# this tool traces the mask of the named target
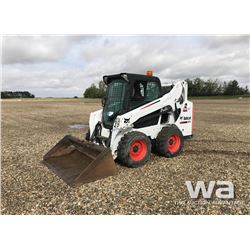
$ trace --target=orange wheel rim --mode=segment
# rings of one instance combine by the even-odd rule
[[[139,161],[143,159],[146,155],[147,151],[147,145],[145,141],[143,140],[137,140],[133,142],[130,148],[130,156],[133,161]]]
[[[167,142],[167,147],[168,151],[172,153],[176,153],[179,149],[181,144],[181,140],[179,135],[178,134],[175,134],[171,135]]]

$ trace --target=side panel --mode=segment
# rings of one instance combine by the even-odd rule
[[[180,115],[175,123],[178,127],[184,136],[191,136],[193,133],[193,103],[189,101],[185,101],[183,106],[182,106]]]

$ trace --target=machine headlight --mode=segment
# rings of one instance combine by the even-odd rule
[[[120,123],[120,118],[117,117],[114,122],[114,127],[117,128],[119,127]]]
[[[108,117],[109,117],[113,116],[114,112],[110,111],[107,113]]]

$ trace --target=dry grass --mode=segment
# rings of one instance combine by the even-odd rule
[[[65,100],[51,101],[2,101],[2,131],[1,210],[2,214],[246,214],[250,213],[249,183],[250,175],[250,134],[249,130],[250,114],[250,100],[195,100],[195,135],[193,139],[185,142],[184,152],[178,157],[171,159],[162,158],[152,154],[149,162],[142,168],[134,169],[118,166],[118,175],[84,185],[76,189],[71,188],[41,164],[42,157],[54,144],[66,134],[70,134],[82,138],[87,129],[69,129],[67,125],[79,123],[87,124],[90,111],[96,110],[101,106],[97,103]],[[216,199],[200,204],[190,200],[185,184],[186,180],[196,181],[201,180],[231,180],[235,186],[236,199],[225,204],[218,204]],[[203,198],[198,201],[203,202]]]

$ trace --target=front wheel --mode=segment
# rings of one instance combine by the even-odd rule
[[[140,132],[135,131],[125,134],[124,136],[119,143],[118,148],[118,158],[122,164],[126,165],[127,166],[135,168],[143,165],[149,160],[151,151],[151,143],[149,138],[144,134]]]
[[[170,125],[172,126],[165,127],[160,131],[156,139],[156,145],[158,153],[163,156],[171,158],[176,156],[179,155],[183,148],[184,144],[184,140],[183,136],[181,132],[176,125]]]

